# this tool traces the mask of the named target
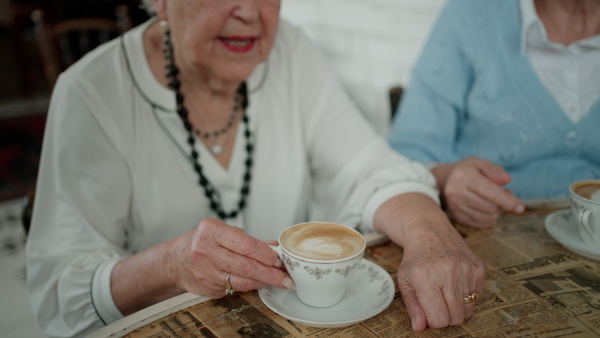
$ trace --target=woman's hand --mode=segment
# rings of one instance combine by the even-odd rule
[[[387,201],[377,210],[374,220],[375,229],[387,235],[393,241],[404,248],[404,255],[398,271],[398,283],[415,331],[422,331],[428,326],[436,328],[460,324],[472,315],[475,303],[465,304],[463,297],[474,292],[482,295],[485,276],[485,265],[469,248],[438,205],[431,198],[419,193],[407,193],[395,197]]]
[[[479,228],[490,227],[494,225],[502,210],[522,213],[525,209],[525,205],[508,190],[504,190],[503,186],[509,183],[511,178],[504,168],[484,159],[476,158],[467,158],[453,164],[443,164],[431,170],[436,178],[446,208],[454,219],[463,224]]]
[[[269,285],[273,285],[281,288],[291,288],[293,284],[291,278],[279,269],[283,265],[273,250],[265,243],[277,245],[277,241],[262,242],[246,234],[242,229],[230,226],[217,219],[203,219],[197,228],[187,233],[176,241],[169,251],[169,269],[172,279],[179,288],[194,293],[216,298],[225,297],[225,276],[230,272],[230,282],[233,289],[242,292],[261,288]]]
[[[293,283],[290,277],[279,269],[282,265],[276,254],[266,243],[276,245],[276,241],[262,242],[246,234],[243,230],[228,225],[218,219],[203,219],[196,228],[178,237],[121,260],[115,266],[111,275],[111,291],[115,304],[123,314],[127,315],[187,291],[197,294],[218,298],[225,296],[226,282],[225,277],[229,272],[231,285],[234,291],[247,291],[271,285],[282,288],[291,288]]]
[[[404,247],[404,256],[398,272],[398,284],[411,319],[413,329],[418,332],[423,330],[428,326],[434,328],[441,328],[451,325],[459,325],[471,317],[476,303],[464,304],[463,297],[475,292],[482,296],[485,272],[484,263],[470,250],[461,237],[452,227],[441,228],[424,222],[413,225]]]

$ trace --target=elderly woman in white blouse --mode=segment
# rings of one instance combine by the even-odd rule
[[[397,278],[415,330],[460,324],[473,313],[474,303],[464,304],[464,295],[483,292],[484,264],[471,252],[438,205],[434,178],[426,168],[398,155],[369,127],[332,76],[325,60],[299,30],[279,20],[280,0],[152,0],[157,17],[93,51],[61,75],[52,98],[44,142],[33,219],[26,250],[28,284],[34,313],[44,332],[52,336],[81,336],[151,305],[187,291],[217,298],[226,296],[226,275],[234,291],[248,291],[270,285],[290,289],[294,282],[280,268],[278,257],[263,241],[274,240],[284,228],[308,220],[332,221],[367,231],[381,231],[405,249]]]

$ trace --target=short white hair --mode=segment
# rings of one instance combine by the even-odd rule
[[[145,9],[150,15],[155,15],[156,13],[156,12],[154,8],[152,0],[142,0],[142,2],[141,7]]]

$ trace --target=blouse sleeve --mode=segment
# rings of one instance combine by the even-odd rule
[[[297,89],[303,116],[305,141],[313,177],[313,202],[311,219],[330,220],[354,227],[360,226],[363,231],[371,231],[374,213],[385,201],[394,196],[409,192],[418,192],[426,194],[437,201],[438,194],[434,187],[435,181],[428,169],[418,163],[412,162],[392,150],[381,136],[377,134],[351,101],[334,76],[326,60],[319,51],[305,36],[296,39],[294,74],[298,78]]]
[[[472,82],[473,73],[471,69],[469,58],[462,47],[463,41],[471,32],[467,27],[461,26],[470,3],[466,2],[450,1],[442,11],[412,73],[410,84],[404,95],[390,131],[389,142],[395,150],[414,160],[425,163],[440,162],[454,162],[459,160],[455,150],[455,140],[465,120],[467,95]]]
[[[77,74],[68,72],[59,79],[52,97],[45,133],[35,199],[32,223],[26,246],[27,280],[32,308],[40,326],[47,335],[58,337],[81,336],[94,331],[122,317],[112,298],[110,288],[110,274],[115,263],[126,254],[126,225],[128,221],[131,190],[130,171],[124,157],[119,151],[122,147],[123,140],[114,121],[94,87]]]

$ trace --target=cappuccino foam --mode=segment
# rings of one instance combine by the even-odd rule
[[[578,195],[582,197],[593,201],[600,202],[600,183],[590,182],[583,182],[574,187],[574,192]]]
[[[280,239],[281,245],[288,251],[300,257],[319,260],[334,260],[352,256],[362,250],[364,246],[364,238],[359,234],[353,230],[342,225],[327,223],[307,223],[292,227],[284,232]]]

